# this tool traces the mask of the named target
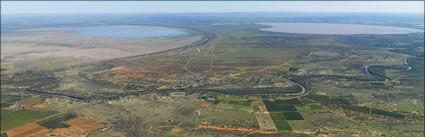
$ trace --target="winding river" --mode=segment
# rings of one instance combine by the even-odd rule
[[[365,72],[369,75],[371,75],[379,77],[383,77],[387,79],[391,79],[389,77],[383,76],[370,71],[369,70],[369,66],[365,66],[364,68]],[[408,68],[405,70],[408,71],[412,69],[412,67],[409,63],[407,58],[404,58],[404,66],[405,64]],[[385,68],[388,69],[399,69],[397,68]]]

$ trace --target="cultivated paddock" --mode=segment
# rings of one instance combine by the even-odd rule
[[[11,130],[5,132],[7,133],[9,137],[29,137],[45,132],[49,131],[48,130],[47,128],[41,126],[41,125],[35,123],[31,123]]]

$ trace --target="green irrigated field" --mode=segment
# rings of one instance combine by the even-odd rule
[[[13,110],[5,109],[1,109],[1,117],[3,117],[12,112],[15,112]]]
[[[60,114],[62,115],[58,115],[48,119],[38,122],[37,123],[47,128],[53,129],[58,128],[66,128],[70,126],[66,124],[63,122],[66,121],[75,117],[77,116],[70,114]]]
[[[383,115],[397,118],[404,118],[405,116],[403,115],[391,112],[378,109],[374,108],[372,108],[372,113],[375,114]]]
[[[280,111],[297,111],[297,110],[294,105],[288,105],[278,104],[277,107],[278,107]]]
[[[306,97],[313,100],[322,103],[320,104],[325,104],[329,103],[330,100],[328,96],[322,95],[307,95]]]
[[[234,100],[232,100],[227,103],[229,104],[237,105],[246,106],[250,106],[250,102],[247,100],[236,100],[238,101]]]
[[[391,112],[378,109],[374,108],[365,107],[359,106],[341,105],[340,105],[342,108],[347,110],[356,111],[364,113],[370,113],[371,110],[372,114],[375,114],[381,115],[397,118],[404,118],[405,116],[403,115]]]
[[[287,120],[304,120],[304,119],[299,112],[283,112],[283,113]]]
[[[323,107],[316,105],[311,105],[310,108],[312,110],[319,110],[323,109]]]
[[[284,120],[274,120],[275,125],[278,130],[281,131],[292,131],[292,129],[290,125],[289,126],[288,121]]]
[[[25,110],[22,110],[11,112],[4,116],[2,114],[1,121],[1,130],[7,130],[23,125],[34,121],[34,118],[44,114],[47,113],[47,112],[35,110],[23,109]]]
[[[290,100],[276,100],[273,102],[266,100],[263,101],[266,106],[268,110],[268,111],[272,112],[283,111],[297,111],[297,110],[293,104],[300,104],[302,103],[298,100],[296,99],[292,99]]]
[[[49,116],[51,116],[58,113],[57,111],[48,111],[48,112],[43,114],[36,117],[34,118],[37,119],[41,119],[45,118]]]
[[[268,102],[268,103],[265,102],[267,108],[269,112],[274,112],[289,111],[296,111],[298,110],[294,107],[296,106],[290,105],[276,104],[272,102]]]
[[[295,99],[283,100],[275,100],[275,103],[278,104],[290,104],[297,105],[302,104],[298,99],[294,98]]]
[[[270,115],[273,121],[286,120],[286,119],[282,112],[270,112]]]

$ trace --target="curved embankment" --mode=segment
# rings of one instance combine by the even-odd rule
[[[299,96],[307,94],[307,90],[306,86],[305,86],[302,84],[296,81],[291,78],[287,79],[292,82],[293,82],[302,89],[301,92],[293,94],[289,94],[289,95],[294,96]]]
[[[156,91],[154,90],[150,91],[146,91],[140,92],[139,91],[131,92],[116,94],[111,96],[105,97],[90,97],[79,96],[69,95],[61,93],[53,93],[49,92],[32,90],[27,88],[26,90],[25,88],[25,93],[30,94],[34,94],[52,96],[64,97],[66,98],[78,100],[82,101],[101,100],[113,100],[118,99],[122,97],[130,96],[134,96],[146,94],[153,93],[165,93],[170,91],[160,90]]]
[[[365,68],[364,69],[367,74],[370,75],[380,78],[386,79],[390,80],[390,78],[386,76],[378,74],[379,73],[371,72],[369,69],[370,66],[365,66]],[[373,65],[372,67],[374,67]]]
[[[373,75],[373,76],[382,78],[390,80],[392,79],[382,74],[380,74],[376,72],[370,70],[370,67],[380,67],[380,69],[391,69],[400,70],[404,69],[403,66],[399,65],[397,66],[381,65],[373,65],[369,66],[365,66],[364,71],[365,69],[365,72],[369,75]],[[404,65],[407,66],[407,69],[404,70],[408,71],[412,69],[412,67],[409,63],[407,58],[404,58]]]
[[[137,91],[122,93],[113,94],[105,96],[81,96],[69,95],[61,93],[54,93],[42,91],[33,90],[29,89],[30,88],[25,89],[25,93],[31,94],[35,94],[51,96],[55,96],[64,97],[72,99],[84,101],[101,100],[113,100],[118,99],[122,97],[133,96],[137,96],[141,95],[154,93],[161,94],[167,94],[171,92],[175,92],[177,91],[191,93],[196,93],[194,92],[202,93],[213,92],[234,95],[288,95],[292,97],[295,97],[307,94],[307,88],[301,83],[290,78],[288,80],[295,83],[296,85],[300,87],[301,91],[296,91],[292,89],[291,89],[287,91],[281,91],[285,89],[279,89],[279,91],[271,91],[269,90],[266,92],[259,93],[258,90],[260,89],[251,89],[249,90],[245,89],[229,90],[207,89],[191,89],[169,90],[153,90],[141,91]]]
[[[296,96],[302,95],[306,93],[305,87],[302,87],[303,91],[301,93],[299,92],[287,92],[281,93],[283,92],[275,93],[265,93],[245,92],[247,91],[241,92],[233,92],[229,90],[225,90],[205,89],[192,89],[170,90],[158,90],[136,91],[123,93],[119,93],[111,95],[103,96],[95,96],[97,97],[89,96],[81,96],[69,95],[61,93],[56,93],[41,91],[33,90],[29,89],[25,89],[25,93],[30,94],[34,94],[50,96],[54,96],[63,97],[71,99],[83,101],[102,100],[102,101],[109,100],[114,100],[119,99],[123,97],[133,96],[137,96],[154,93],[161,94],[167,94],[173,92],[179,91],[180,92],[193,93],[197,92],[198,93],[202,93],[213,92],[226,94],[233,95],[274,95],[279,94],[277,95],[290,94],[297,94]],[[250,91],[258,91],[254,89]],[[294,96],[296,95],[291,95]]]

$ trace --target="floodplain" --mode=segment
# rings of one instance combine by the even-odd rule
[[[37,25],[20,29],[13,28],[2,37],[1,91],[1,135],[70,136],[85,135],[91,137],[116,136],[126,137],[137,136],[267,136],[424,136],[424,102],[424,47],[423,31],[404,34],[367,34],[345,35],[332,34],[326,35],[283,33],[263,31],[267,26],[256,24],[262,20],[310,23],[325,22],[335,24],[366,24],[390,26],[395,19],[404,20],[391,27],[402,27],[418,30],[417,25],[423,23],[421,16],[409,17],[395,15],[390,18],[383,17],[367,18],[362,15],[351,17],[329,15],[317,17],[309,14],[301,16],[289,17],[284,14],[260,13],[252,15],[235,14],[229,17],[222,13],[215,16],[201,16],[194,18],[183,16],[169,15],[159,18],[152,18],[141,15],[131,15],[142,19],[131,20],[145,25],[181,28],[192,32],[193,35],[174,37],[148,38],[117,38],[95,37],[59,29],[56,25],[40,29]],[[123,24],[120,16],[115,16],[116,20],[107,21],[95,20],[100,24]],[[29,125],[35,129],[30,131],[19,130]],[[355,22],[349,18],[356,18]]]

